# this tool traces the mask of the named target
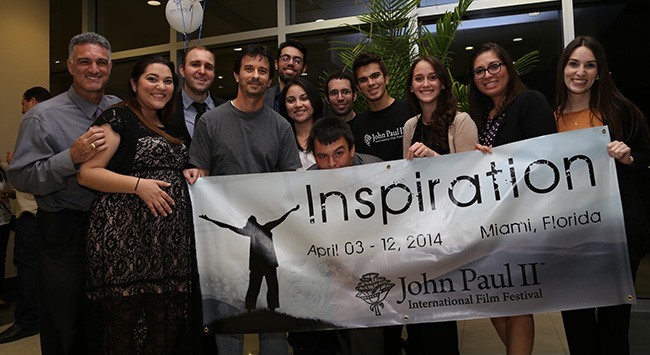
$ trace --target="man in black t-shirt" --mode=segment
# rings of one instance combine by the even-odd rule
[[[369,110],[357,115],[353,129],[357,152],[374,155],[385,161],[402,159],[402,140],[404,123],[415,115],[406,100],[396,99],[390,96],[387,90],[389,79],[386,67],[381,57],[374,53],[361,53],[355,60],[352,67],[355,80],[360,92],[364,95],[369,106]]]

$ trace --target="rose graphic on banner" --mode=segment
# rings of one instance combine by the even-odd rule
[[[356,297],[362,300],[370,305],[370,310],[374,311],[376,316],[381,316],[380,308],[384,307],[383,301],[388,296],[389,291],[396,285],[389,280],[381,276],[377,273],[367,273],[362,276],[356,288],[357,292]]]

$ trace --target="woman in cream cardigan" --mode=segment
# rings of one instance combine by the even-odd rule
[[[457,111],[457,101],[451,90],[452,84],[447,70],[435,57],[424,55],[415,60],[410,67],[407,82],[407,99],[417,114],[405,123],[403,139],[403,157],[409,160],[416,158],[434,156],[474,150],[478,140],[477,126],[467,113]],[[456,321],[451,321],[443,322],[408,325],[408,336],[407,345],[409,349],[424,349],[427,343],[431,341],[432,334],[435,334],[436,351],[440,354],[459,354]]]
[[[414,61],[410,67],[407,82],[407,99],[418,114],[405,122],[403,140],[403,157],[409,160],[418,157],[428,157],[474,150],[478,139],[477,126],[467,113],[457,111],[457,101],[451,89],[452,83],[447,69],[435,57],[424,55]]]

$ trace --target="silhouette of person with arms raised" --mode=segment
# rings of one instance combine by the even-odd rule
[[[271,231],[285,220],[290,213],[299,209],[301,205],[297,205],[276,220],[268,222],[262,226],[258,221],[255,216],[250,216],[247,221],[246,225],[242,228],[238,228],[222,222],[211,219],[205,215],[198,216],[213,223],[222,228],[225,228],[251,239],[250,244],[249,271],[250,269],[249,285],[245,299],[245,307],[250,312],[256,308],[256,302],[259,295],[262,279],[265,278],[267,285],[267,307],[272,311],[279,307],[279,291],[277,275],[277,270],[278,264],[273,244],[273,235]]]

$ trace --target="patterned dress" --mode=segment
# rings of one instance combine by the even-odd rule
[[[166,217],[154,217],[143,200],[135,194],[111,193],[98,193],[92,205],[86,249],[87,255],[87,298],[89,302],[89,351],[94,354],[165,354],[194,353],[198,343],[195,337],[200,335],[200,298],[198,294],[194,234],[188,190],[181,172],[188,157],[185,145],[174,145],[161,136],[145,127],[127,106],[108,109],[96,120],[95,125],[109,124],[120,137],[120,145],[106,168],[121,174],[169,182],[171,186],[164,189],[174,201],[173,212]]]

